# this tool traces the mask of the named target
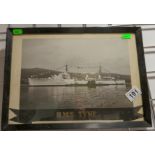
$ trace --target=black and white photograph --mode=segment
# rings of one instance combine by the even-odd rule
[[[19,121],[26,123],[44,120],[48,121],[53,120],[57,121],[64,120],[105,120],[124,121],[137,119],[142,117],[142,116],[133,111],[133,103],[129,101],[125,94],[127,92],[131,89],[131,76],[129,58],[128,40],[124,40],[120,37],[84,37],[80,38],[78,37],[68,38],[64,35],[63,37],[48,39],[23,39],[22,46],[21,84],[20,91],[20,109],[29,111],[33,116],[29,115],[31,119],[24,120],[25,117]],[[17,121],[17,118],[13,118],[14,121]],[[35,111],[35,118],[33,111]]]

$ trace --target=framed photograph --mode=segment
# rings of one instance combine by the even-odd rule
[[[131,128],[151,127],[151,116],[145,65],[142,39],[141,28],[137,27],[108,27],[100,28],[87,28],[9,28],[7,32],[7,42],[5,64],[5,69],[2,123],[2,130],[123,130],[127,130]]]

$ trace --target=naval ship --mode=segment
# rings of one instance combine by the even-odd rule
[[[71,77],[68,71],[68,67],[67,64],[65,68],[65,72],[61,72],[60,74],[56,75],[52,75],[51,77],[45,78],[31,78],[33,77],[28,78],[28,82],[29,86],[83,86],[81,85],[86,86],[93,85],[97,86],[104,85],[124,85],[126,84],[125,80],[119,80],[113,77],[103,77],[102,79],[101,75],[102,71],[101,72],[101,67],[100,65],[99,70],[98,77],[96,78],[89,77],[87,74],[85,78],[86,79],[80,80],[72,78]]]

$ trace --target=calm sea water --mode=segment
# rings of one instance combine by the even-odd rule
[[[21,97],[20,101],[21,105],[21,109],[66,109],[97,108],[114,108],[119,107],[117,108],[124,107],[132,107],[132,103],[128,101],[128,100],[125,96],[125,94],[129,89],[124,86],[99,86],[95,88],[90,88],[86,86],[72,87],[64,87],[60,86],[54,87],[32,87],[22,86],[21,89]]]

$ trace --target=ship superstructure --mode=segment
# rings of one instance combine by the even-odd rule
[[[99,71],[97,77],[89,77],[88,73],[83,79],[73,78],[72,79],[68,70],[68,65],[65,66],[65,71],[60,73],[57,75],[55,74],[47,78],[36,78],[32,77],[28,78],[28,82],[29,86],[82,86],[80,85],[86,86],[88,85],[89,87],[89,84],[98,86],[101,85],[124,85],[126,84],[125,80],[116,79],[115,77],[102,76],[102,69],[100,65],[99,67]]]

